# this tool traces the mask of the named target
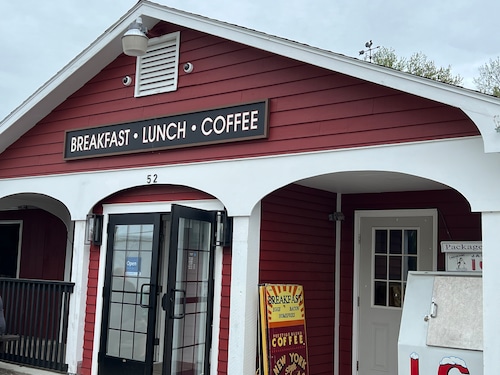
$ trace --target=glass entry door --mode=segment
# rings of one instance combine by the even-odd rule
[[[196,375],[209,374],[209,360],[213,304],[213,252],[216,212],[199,210],[175,205],[172,210],[172,223],[170,241],[170,252],[168,286],[168,295],[163,296],[162,305],[166,312],[166,332],[171,333],[165,336],[165,344],[163,374],[181,375]]]
[[[113,215],[109,216],[106,274],[104,287],[103,316],[99,357],[99,374],[104,375],[121,373],[198,375],[209,373],[209,363],[213,302],[213,279],[214,237],[216,212],[199,210],[173,204],[171,214],[129,214]]]
[[[152,373],[153,355],[155,340],[155,328],[158,285],[158,263],[160,243],[161,216],[157,214],[110,215],[109,221],[106,272],[104,287],[103,321],[101,331],[101,338],[99,358],[99,374],[112,374],[125,373],[148,374]]]

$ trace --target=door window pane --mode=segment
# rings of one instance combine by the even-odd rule
[[[417,269],[417,257],[413,256],[409,256],[407,257],[406,258],[406,262],[404,266],[404,281],[406,281],[408,271],[416,271]]]
[[[375,233],[375,253],[386,253],[387,251],[387,231],[385,230],[376,230]]]
[[[178,236],[176,289],[180,291],[176,295],[174,308],[177,314],[184,314],[183,318],[174,320],[174,327],[171,374],[182,374],[186,373],[199,374],[204,372],[206,341],[206,327],[208,314],[207,307],[209,287],[211,236],[211,223],[202,221],[181,218],[179,222],[179,232]]]
[[[150,281],[154,224],[135,224],[133,225],[115,225],[113,249],[113,265],[110,296],[111,301],[108,320],[107,355],[121,358],[145,361],[145,353],[148,312],[148,308],[140,305],[147,305],[149,301],[149,288]]]
[[[386,279],[387,277],[387,257],[385,256],[376,255],[375,258],[375,279]]]
[[[406,230],[404,231],[405,239],[405,253],[407,254],[416,255],[417,253],[417,231],[415,230]]]
[[[387,302],[386,303],[387,297],[387,282],[375,281],[374,286],[374,305],[381,306],[386,306]]]
[[[408,271],[412,271],[417,270],[418,258],[418,229],[383,228],[374,229],[373,237],[372,266],[373,267],[372,302],[374,306],[401,308],[402,306]]]
[[[120,334],[119,330],[109,329],[108,334],[108,338],[107,346],[108,344],[107,353],[108,355],[118,357],[119,355],[119,348]]]
[[[389,285],[389,306],[396,307],[402,307],[402,289],[401,287],[402,283],[397,283],[391,282]]]
[[[394,256],[390,256],[389,259],[389,280],[401,280],[402,272],[402,266],[401,261],[402,263],[402,257]]]
[[[400,230],[390,230],[390,244],[389,246],[391,255],[392,254],[401,254],[402,250],[402,231]]]

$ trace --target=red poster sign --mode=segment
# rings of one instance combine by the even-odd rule
[[[298,285],[268,284],[259,286],[260,306],[261,359],[260,364],[262,375],[309,375],[308,362],[305,317],[304,295],[302,286]]]

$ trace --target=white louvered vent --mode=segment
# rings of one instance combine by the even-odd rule
[[[177,90],[179,47],[180,33],[178,32],[151,39],[150,38],[146,54],[137,58],[135,96],[137,97],[155,94]]]

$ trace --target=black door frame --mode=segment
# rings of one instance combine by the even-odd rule
[[[205,350],[204,374],[210,374],[210,358],[212,335],[213,309],[214,275],[215,243],[217,224],[217,211],[210,211],[174,204],[173,203],[171,213],[171,220],[170,241],[169,246],[170,252],[168,280],[168,288],[167,292],[170,301],[174,301],[176,292],[175,288],[177,275],[175,271],[175,266],[177,263],[177,247],[179,236],[179,222],[181,218],[209,222],[211,223],[209,271],[209,279],[207,307],[207,317],[205,330],[206,334],[205,339],[206,343]],[[165,334],[163,366],[162,374],[170,374],[172,362],[172,347],[173,341],[171,337]],[[173,332],[174,319],[178,319],[174,316],[173,303],[167,308],[165,332]],[[170,250],[175,248],[175,251]]]
[[[158,287],[159,253],[162,226],[160,213],[132,213],[130,214],[113,214],[109,216],[108,229],[107,249],[105,271],[105,276],[103,290],[103,309],[102,316],[100,345],[98,358],[99,366],[98,374],[113,374],[121,372],[126,373],[130,371],[136,373],[151,374],[153,367],[155,336],[155,324],[156,320]],[[112,272],[113,266],[113,246],[115,237],[113,230],[116,225],[126,225],[129,224],[154,224],[152,251],[151,270],[149,295],[148,320],[145,360],[144,362],[128,359],[108,356],[106,355],[107,341],[107,334],[109,323],[109,317],[111,301]],[[139,287],[137,294],[141,292]],[[155,299],[150,297],[155,295]]]
[[[103,290],[103,302],[100,345],[98,359],[99,374],[127,373],[130,371],[147,375],[152,374],[154,362],[154,350],[159,341],[155,338],[156,332],[157,309],[161,298],[149,298],[150,302],[148,316],[146,355],[144,362],[106,356],[108,320],[109,320],[113,258],[114,226],[122,224],[154,224],[153,246],[151,270],[151,283],[150,296],[158,297],[161,292],[159,273],[163,237],[164,217],[170,216],[170,237],[168,249],[177,249],[179,222],[181,218],[203,221],[211,223],[209,266],[209,275],[206,330],[205,342],[204,369],[205,373],[209,373],[212,336],[213,310],[215,243],[215,235],[217,224],[217,211],[210,211],[172,204],[171,213],[122,213],[109,215],[104,285]],[[170,374],[172,355],[172,337],[167,333],[173,331],[173,310],[167,307],[165,317],[165,336],[163,352],[163,366],[162,370],[163,374]],[[166,295],[168,299],[176,298],[172,294],[176,279],[175,267],[177,259],[177,251],[170,251],[162,256],[169,256]]]

